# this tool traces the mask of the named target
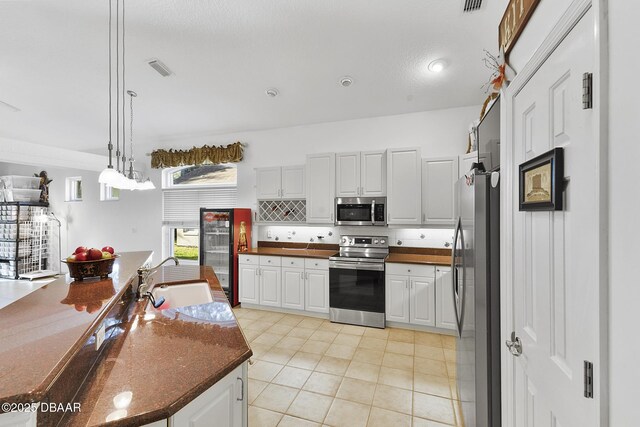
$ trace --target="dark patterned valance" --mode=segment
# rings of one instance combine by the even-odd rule
[[[166,150],[161,149],[155,150],[151,153],[151,164],[152,168],[162,168],[175,167],[187,165],[217,164],[221,163],[240,162],[243,158],[243,145],[239,142],[225,146],[205,146],[198,148],[194,147],[188,150],[176,150],[172,149]]]

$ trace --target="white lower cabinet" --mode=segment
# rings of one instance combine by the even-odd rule
[[[436,312],[436,327],[447,329],[456,330],[456,317],[453,297],[451,268],[438,266],[436,269],[436,305],[438,309]]]
[[[428,265],[396,264],[389,262],[386,266],[386,290],[385,294],[386,302],[386,321],[449,329],[455,329],[455,317],[451,324],[451,315],[456,316],[453,312],[452,296],[447,293],[451,288],[451,276],[449,267],[436,267]]]
[[[305,310],[314,312],[325,313],[329,312],[329,270],[306,269],[305,272],[305,285],[304,289],[305,295]]]
[[[242,264],[242,258],[239,262],[239,302],[244,303],[259,304],[259,285],[258,266],[250,264]]]
[[[259,291],[259,303],[266,306],[281,307],[281,268],[278,266],[262,266],[261,264],[259,271],[260,284]]]
[[[248,394],[247,361],[215,384],[172,416],[169,420],[168,427],[179,427],[183,426],[198,427],[207,427],[213,425],[224,427],[241,427],[247,425],[248,414]]]
[[[282,266],[282,307],[300,310],[305,310],[305,302],[304,269],[300,268],[291,268]]]

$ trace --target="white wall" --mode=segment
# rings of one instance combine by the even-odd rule
[[[161,252],[161,215],[159,201],[159,191],[134,192],[122,191],[119,201],[101,202],[97,172],[67,168],[40,166],[29,166],[4,163],[0,163],[0,175],[19,175],[32,176],[44,169],[53,181],[50,185],[50,208],[62,223],[61,232],[62,256],[72,253],[77,246],[101,247],[109,244],[119,251],[154,250],[154,259],[159,259]],[[83,201],[73,202],[65,202],[65,177],[82,176]]]
[[[392,147],[404,147],[421,146],[423,157],[434,157],[464,154],[467,146],[467,131],[471,122],[479,117],[481,106],[468,107],[336,122],[214,136],[195,137],[159,142],[140,146],[142,151],[149,152],[156,148],[189,148],[206,144],[224,145],[237,141],[248,144],[244,159],[238,166],[238,199],[239,207],[256,208],[255,193],[255,168],[260,167],[304,164],[306,154],[328,152],[339,152],[381,149]]]
[[[640,208],[640,192],[635,174],[638,170],[638,160],[640,156],[640,109],[636,92],[633,88],[640,68],[640,59],[637,54],[637,42],[640,38],[640,28],[637,23],[640,13],[639,2],[618,0],[609,2],[610,72],[609,156],[610,238],[609,242],[610,262],[610,426],[636,426],[640,419],[640,406],[637,401],[640,378],[638,359],[640,352],[640,343],[637,326],[640,301],[640,264],[637,257],[640,252],[640,236],[636,225]]]

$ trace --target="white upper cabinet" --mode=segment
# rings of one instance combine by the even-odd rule
[[[373,197],[386,195],[386,151],[376,151],[341,153],[336,154],[336,197]]]
[[[370,151],[361,153],[361,166],[360,175],[361,189],[360,196],[369,197],[385,196],[387,193],[386,166],[386,151]]]
[[[304,199],[306,187],[305,184],[305,166],[290,166],[286,167],[278,167],[256,168],[256,192],[258,200],[291,199]]]
[[[335,184],[335,170],[336,162],[334,153],[329,153],[325,154],[307,155],[306,171],[307,223],[328,224],[334,224]]]
[[[256,169],[256,191],[258,199],[265,199],[269,200],[274,199],[279,199],[282,185],[281,174],[281,167],[271,167],[267,168],[262,168]]]
[[[403,225],[422,224],[421,181],[421,150],[418,148],[407,148],[405,149],[387,149],[387,202],[388,224],[399,224]]]
[[[458,157],[446,157],[448,158],[424,159],[422,163],[422,209],[423,215],[422,219],[424,224],[433,225],[454,225],[454,187],[458,177]]]
[[[361,164],[360,157],[360,152],[354,152],[350,153],[340,153],[336,154],[336,197],[358,197],[360,194],[360,169]]]
[[[306,194],[305,175],[305,166],[288,166],[286,167],[282,167],[282,172],[281,179],[282,183],[281,194],[282,198],[287,199],[304,199]]]

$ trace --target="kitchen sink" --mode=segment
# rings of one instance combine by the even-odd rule
[[[165,303],[160,306],[161,309],[182,307],[209,303],[213,302],[213,300],[208,282],[204,281],[177,285],[158,285],[151,291],[156,301],[163,297],[165,298]]]

